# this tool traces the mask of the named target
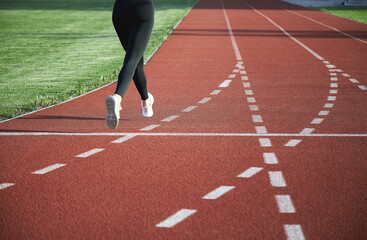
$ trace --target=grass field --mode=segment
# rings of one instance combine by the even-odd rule
[[[124,53],[112,25],[111,17],[114,0],[0,0],[0,119],[5,119],[62,101],[81,94],[115,80],[118,72],[122,65]],[[155,8],[155,23],[151,39],[144,55],[146,60],[166,38],[176,24],[197,0],[153,0]]]
[[[335,15],[354,20],[363,23],[367,24],[367,6],[340,6],[336,7],[313,7],[312,9],[320,10],[321,11]]]

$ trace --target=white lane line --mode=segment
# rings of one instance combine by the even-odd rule
[[[350,75],[346,73],[341,74],[345,77],[350,77]]]
[[[12,183],[3,183],[1,184],[0,185],[0,190],[7,188],[16,184]]]
[[[191,106],[189,107],[185,108],[187,109],[182,110],[182,112],[189,112],[198,107],[196,106]]]
[[[189,209],[181,209],[181,210],[177,212],[163,221],[157,224],[156,227],[159,227],[170,228],[181,222],[193,214],[197,212],[197,210]]]
[[[275,154],[276,153],[263,153],[264,162],[267,164],[278,164],[278,160]]]
[[[312,133],[315,129],[313,128],[307,128],[303,129],[300,133],[300,135],[308,135]]]
[[[337,88],[338,87],[338,83],[331,83],[330,86],[332,88]]]
[[[336,96],[328,96],[327,100],[330,101],[336,101]]]
[[[31,173],[33,174],[45,174],[52,171],[62,167],[66,165],[67,164],[56,164],[52,165],[48,167],[38,170],[34,172]]]
[[[239,69],[235,69],[234,68],[233,73],[238,73],[239,71]]]
[[[256,129],[256,133],[261,134],[266,134],[267,132],[267,130],[265,126],[256,126],[255,129]]]
[[[244,75],[248,73],[244,70],[241,70],[240,73],[242,75]]]
[[[245,94],[248,95],[254,95],[252,90],[245,90]]]
[[[222,91],[220,90],[215,90],[209,95],[216,95],[220,93]]]
[[[110,143],[122,143],[136,136],[136,134],[129,134],[125,136],[115,140]]]
[[[285,233],[287,236],[287,240],[305,240],[305,239],[301,226],[297,224],[287,224],[285,225],[284,226]]]
[[[328,92],[331,94],[337,94],[338,92],[338,90],[333,89]]]
[[[211,98],[204,98],[197,103],[202,104],[209,102],[207,101],[211,100]]]
[[[331,73],[332,72],[328,73],[331,75],[329,76],[337,76],[337,73]]]
[[[169,122],[181,116],[177,115],[173,115],[171,116],[170,116],[161,120],[161,121],[165,122]]]
[[[261,147],[270,147],[272,146],[271,142],[269,138],[259,138],[259,142]]]
[[[281,171],[270,171],[268,172],[271,184],[274,187],[286,187],[286,183],[283,176]]]
[[[237,176],[237,177],[244,178],[250,178],[259,172],[264,168],[261,167],[252,167],[248,169],[242,173]]]
[[[344,71],[340,69],[336,69],[337,72],[342,72]]]
[[[236,74],[231,74],[227,77],[230,78],[235,78]]]
[[[331,77],[330,80],[333,81],[337,81],[339,79],[336,77]]]
[[[334,104],[330,103],[326,103],[324,106],[324,108],[331,108],[335,105]]]
[[[323,63],[327,64],[331,64],[330,63],[329,61],[323,61]]]
[[[367,87],[363,85],[358,85],[358,87],[362,90],[367,90]]]
[[[263,122],[261,115],[252,115],[252,121],[255,123],[259,123]]]
[[[279,210],[280,213],[295,213],[296,211],[291,200],[290,196],[288,195],[275,195],[276,200]]]
[[[336,68],[336,66],[334,65],[326,65],[327,68]]]
[[[94,149],[93,149],[84,153],[80,154],[74,157],[76,157],[85,158],[97,153],[102,151],[106,149],[100,148],[96,148]]]
[[[311,122],[311,124],[319,124],[325,119],[321,118],[314,118]]]
[[[161,125],[157,124],[153,124],[151,125],[150,125],[144,128],[140,129],[140,131],[149,131],[154,129],[155,128],[159,127]]]
[[[204,196],[203,199],[208,199],[212,200],[217,199],[225,194],[231,190],[235,188],[235,186],[221,186],[209,193]]]
[[[251,87],[249,82],[243,82],[244,89],[245,88],[250,88]]]
[[[359,83],[359,81],[355,79],[352,78],[348,80],[351,81],[353,83]]]
[[[254,97],[247,97],[247,102],[250,103],[255,103],[256,101]]]
[[[321,116],[325,116],[329,114],[329,111],[320,111],[318,115]]]
[[[288,141],[284,146],[289,147],[294,147],[298,145],[302,140],[296,139],[292,139]]]
[[[259,109],[257,105],[249,105],[250,110],[253,111],[258,111]]]
[[[246,81],[250,80],[249,79],[248,76],[241,76],[241,80]]]
[[[219,87],[223,88],[228,87],[232,80],[225,80],[224,82],[219,85]]]
[[[245,67],[244,66],[240,66],[237,68],[241,69],[245,69]]]

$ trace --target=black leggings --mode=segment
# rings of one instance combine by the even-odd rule
[[[143,67],[144,67],[144,62],[143,55],[149,41],[154,22],[154,8],[151,0],[116,0],[113,11],[113,17],[112,15],[113,24],[122,45],[126,52],[123,66],[119,74],[115,94],[119,94],[122,98],[131,82],[132,78],[140,95],[142,100],[148,100],[147,83],[146,78]]]

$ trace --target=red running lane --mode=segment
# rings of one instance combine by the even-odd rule
[[[366,234],[366,163],[367,135],[365,99],[366,91],[359,86],[366,86],[366,44],[330,29],[327,25],[366,41],[366,25],[278,1],[230,0],[224,1],[225,13],[221,1],[200,0],[146,66],[150,90],[156,98],[154,117],[147,119],[141,117],[139,97],[133,87],[129,89],[123,103],[122,119],[117,130],[107,130],[104,120],[105,113],[104,98],[115,89],[112,85],[63,104],[0,124],[1,170],[0,177],[2,206],[0,212],[2,239],[44,238],[61,239],[77,238],[170,239],[254,239],[362,239]],[[158,136],[153,133],[196,133],[195,136],[181,135]],[[238,46],[242,61],[236,61],[234,46]],[[271,136],[266,133],[281,133],[294,135]],[[226,13],[234,38],[229,35]],[[296,135],[302,132],[324,135]],[[72,135],[76,132],[94,135]],[[48,173],[33,174],[40,170]],[[123,135],[127,133],[148,135]]]

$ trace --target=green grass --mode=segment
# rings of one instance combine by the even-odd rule
[[[5,119],[40,108],[45,107],[84,93],[115,80],[123,62],[124,53],[112,25],[111,17],[114,0],[0,0],[0,119]],[[146,60],[166,38],[176,24],[197,0],[153,0],[155,8],[155,23],[150,41],[144,56]]]
[[[336,7],[315,7],[311,8],[314,9],[322,11],[328,13],[357,21],[363,23],[367,24],[367,6],[340,6]]]

